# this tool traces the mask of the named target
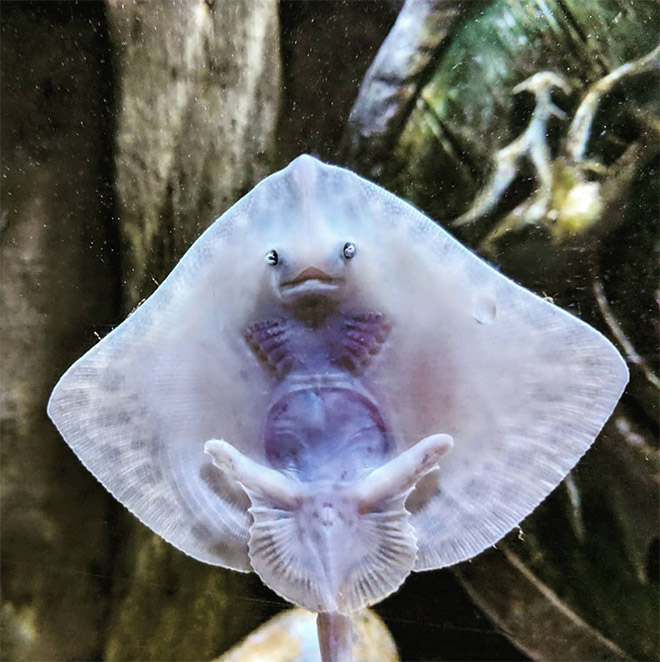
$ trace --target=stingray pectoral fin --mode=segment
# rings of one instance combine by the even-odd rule
[[[361,512],[346,484],[330,482],[306,483],[306,494],[295,508],[285,509],[269,500],[251,494],[254,523],[250,531],[249,551],[252,567],[266,584],[278,594],[310,611],[349,614],[379,601],[397,589],[412,570],[416,557],[416,540],[405,505],[406,494],[381,501],[372,509]]]
[[[380,502],[390,499],[411,489],[420,478],[434,469],[440,457],[450,450],[453,446],[453,438],[446,434],[434,434],[423,439],[371,473],[354,487],[354,498],[361,503],[361,509],[367,509]]]
[[[248,457],[224,440],[213,439],[206,442],[203,451],[210,456],[214,465],[219,469],[238,481],[247,491],[285,507],[294,507],[301,496],[299,483],[287,477],[278,471],[260,464]]]

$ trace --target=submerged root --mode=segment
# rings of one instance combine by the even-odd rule
[[[568,95],[572,89],[565,79],[553,72],[540,72],[512,88],[514,94],[526,91],[534,94],[536,102],[529,124],[522,134],[495,154],[493,174],[468,210],[454,221],[455,226],[470,224],[491,213],[521,171],[524,162],[531,166],[536,184],[534,193],[508,213],[481,242],[481,249],[488,252],[503,235],[530,225],[545,227],[554,240],[561,241],[586,231],[600,221],[609,205],[614,203],[624,195],[638,169],[660,134],[659,124],[642,117],[640,136],[613,164],[607,166],[585,157],[595,117],[603,99],[621,80],[660,67],[660,45],[642,58],[622,65],[589,87],[562,140],[558,156],[553,159],[547,140],[549,119],[553,116],[566,119],[564,112],[554,104],[551,97],[553,90],[558,89]]]

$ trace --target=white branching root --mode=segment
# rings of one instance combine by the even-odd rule
[[[552,72],[539,72],[513,88],[512,93],[531,92],[536,97],[535,107],[528,125],[523,134],[494,154],[494,171],[468,211],[454,221],[455,226],[469,224],[491,213],[520,172],[525,161],[531,166],[536,184],[534,193],[508,213],[483,240],[482,248],[487,250],[504,234],[527,225],[543,225],[554,239],[560,241],[586,231],[600,220],[609,204],[620,197],[631,182],[642,153],[648,146],[639,141],[632,144],[616,162],[607,167],[585,157],[595,116],[604,97],[623,79],[660,67],[660,45],[642,58],[622,65],[589,87],[561,141],[557,157],[553,158],[547,142],[548,124],[552,116],[566,119],[565,113],[552,102],[552,92],[557,89],[567,95],[571,93],[571,85],[561,76]],[[645,122],[644,132],[660,135],[657,123]]]

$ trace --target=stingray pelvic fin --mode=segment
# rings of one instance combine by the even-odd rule
[[[250,530],[249,550],[252,567],[270,587],[311,611],[348,614],[376,602],[397,589],[414,566],[417,548],[415,535],[404,503],[410,491],[421,477],[436,467],[439,458],[453,446],[450,435],[438,434],[426,438],[361,479],[346,483],[330,481],[300,482],[272,468],[256,463],[222,440],[210,440],[205,445],[205,452],[212,457],[214,465],[242,484],[252,503],[251,512],[254,522]]]
[[[226,441],[214,439],[206,442],[204,448],[205,453],[210,456],[215,466],[239,482],[250,493],[258,495],[281,506],[295,507],[299,499],[303,496],[300,483],[269,467],[259,464],[242,453]]]
[[[424,475],[435,469],[441,456],[448,452],[453,446],[453,440],[451,436],[446,434],[434,434],[423,439],[388,462],[373,471],[361,481],[356,481],[353,485],[353,498],[359,502],[361,510],[367,510],[382,501],[394,498],[402,494],[407,494]]]

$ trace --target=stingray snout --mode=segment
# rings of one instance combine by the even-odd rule
[[[280,293],[285,303],[292,304],[306,298],[336,299],[342,291],[343,279],[313,265],[305,268],[291,279],[282,281],[280,285]]]
[[[309,266],[303,270],[293,279],[283,284],[286,285],[295,285],[310,280],[316,280],[326,282],[331,282],[336,279],[329,274],[318,268],[313,266]]]

